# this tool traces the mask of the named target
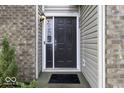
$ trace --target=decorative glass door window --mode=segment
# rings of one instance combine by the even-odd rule
[[[47,17],[46,20],[46,42],[51,43],[52,41],[53,28],[53,18],[51,17]]]

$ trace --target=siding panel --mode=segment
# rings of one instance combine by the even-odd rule
[[[92,88],[93,87],[98,87],[98,73],[97,60],[98,62],[97,43],[98,39],[97,37],[98,33],[97,28],[97,6],[93,5],[95,6],[89,5],[91,6],[80,6],[80,29],[81,33],[80,31],[81,45],[81,56],[82,70],[83,74],[84,74],[88,81]],[[85,66],[83,65],[84,63],[85,60]]]
[[[95,44],[80,44],[84,46],[84,48],[87,48],[97,50],[97,45]]]
[[[63,6],[53,5],[54,6],[50,5],[45,5],[45,12],[50,13],[65,13],[69,12],[70,13],[74,13],[78,12],[78,6],[72,5],[61,5]]]

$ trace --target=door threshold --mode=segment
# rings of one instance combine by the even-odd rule
[[[82,70],[75,68],[53,68],[55,69],[51,68],[46,68],[48,69],[43,69],[42,72],[80,72]]]

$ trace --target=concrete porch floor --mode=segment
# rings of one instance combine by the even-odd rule
[[[72,72],[74,73],[68,72],[63,73],[65,72],[42,72],[38,80],[39,86],[39,88],[90,88],[90,86],[86,79],[85,78],[82,73],[78,72]],[[77,74],[79,78],[80,82],[80,84],[48,84],[48,82],[50,78],[51,74],[54,74],[52,73],[57,74]]]

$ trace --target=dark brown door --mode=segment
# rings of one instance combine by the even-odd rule
[[[55,39],[54,38],[55,45],[54,45],[55,47],[55,67],[58,68],[76,68],[76,62],[77,64],[76,59],[76,18],[74,17],[55,17],[55,25],[54,23],[55,29],[54,27],[55,31],[54,29]]]

